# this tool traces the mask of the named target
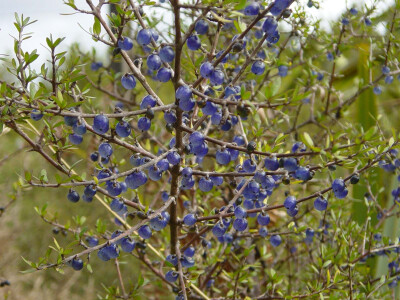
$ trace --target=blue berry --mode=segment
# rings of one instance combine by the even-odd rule
[[[198,21],[197,21],[195,25],[195,31],[200,35],[207,34],[209,26],[207,21],[202,19]]]
[[[204,62],[200,67],[200,75],[205,78],[209,78],[211,74],[214,69],[213,65],[209,62]]]
[[[370,18],[366,17],[364,20],[364,22],[366,25],[367,26],[371,26],[372,24],[372,20],[371,22]]]
[[[271,35],[274,33],[278,26],[278,24],[275,18],[271,16],[267,16],[262,26],[263,31],[269,35]]]
[[[83,259],[78,258],[74,258],[71,262],[71,265],[74,270],[78,271],[82,269],[84,264],[82,260]]]
[[[204,192],[208,192],[212,190],[214,184],[213,184],[212,180],[208,178],[203,177],[201,178],[200,179],[198,185],[200,190]]]
[[[219,222],[213,227],[212,232],[215,237],[221,237],[225,234],[226,230],[226,227],[220,222]]]
[[[255,171],[257,166],[256,165],[252,160],[253,159],[248,159],[243,162],[243,168],[245,172],[251,173]]]
[[[350,9],[350,13],[353,15],[357,15],[358,14],[358,10],[357,9],[353,7],[353,8]]]
[[[211,101],[207,101],[205,106],[202,108],[202,112],[206,115],[212,116],[213,115],[217,112],[218,108],[218,106],[212,102]]]
[[[175,97],[179,100],[185,100],[183,101],[190,100],[192,96],[192,91],[190,87],[186,85],[181,85],[176,91]]]
[[[195,248],[192,246],[191,246],[187,248],[183,253],[186,257],[193,257],[195,253]]]
[[[257,218],[257,222],[262,226],[267,226],[270,222],[270,218],[268,214],[266,213],[260,213]]]
[[[260,75],[264,73],[265,69],[265,64],[261,61],[256,61],[252,64],[251,71],[252,73],[256,75]]]
[[[385,77],[385,82],[386,84],[390,84],[393,83],[394,79],[394,77],[390,75]]]
[[[196,218],[194,214],[187,214],[183,219],[183,223],[188,226],[193,226],[196,222]]]
[[[260,227],[259,232],[260,236],[265,237],[268,235],[268,229],[265,227]]]
[[[159,55],[162,61],[167,63],[171,63],[173,60],[175,56],[175,53],[172,47],[170,46],[166,46],[160,49],[162,50],[159,51]]]
[[[248,16],[255,16],[259,14],[260,9],[260,5],[256,2],[252,2],[252,3],[246,6],[244,10],[244,14]]]
[[[168,82],[172,77],[172,71],[170,69],[163,67],[159,69],[156,76],[157,80],[159,80],[161,82]]]
[[[344,25],[348,25],[350,22],[348,18],[343,18],[341,21],[342,24]]]
[[[174,151],[169,153],[168,152],[167,158],[169,163],[173,165],[177,165],[180,162],[181,158],[181,157],[178,152]]]
[[[86,242],[88,243],[89,247],[94,247],[98,245],[99,244],[99,240],[95,237],[90,236],[86,237]]]
[[[33,109],[30,114],[30,118],[35,121],[39,121],[41,118],[42,120],[43,114],[41,111],[35,109]]]
[[[148,29],[142,29],[138,32],[137,37],[137,41],[141,46],[145,46],[149,44],[150,44],[152,37],[152,32]]]
[[[124,252],[131,253],[134,249],[136,244],[134,240],[128,237],[126,237],[122,239],[120,243],[121,248]]]
[[[276,247],[280,245],[282,241],[282,239],[280,235],[272,235],[270,238],[270,242],[273,247]]]
[[[265,168],[271,171],[276,171],[279,167],[279,162],[276,157],[267,157],[264,162],[264,164]]]
[[[121,77],[121,83],[124,88],[128,90],[135,88],[136,84],[136,80],[134,76],[131,74],[127,73]]]
[[[287,209],[287,212],[290,217],[293,217],[297,215],[298,213],[298,207],[296,206],[291,209]]]
[[[101,114],[96,116],[95,115],[93,122],[93,129],[96,133],[101,134],[105,134],[109,129],[109,121],[107,117],[105,115]]]
[[[345,189],[346,188],[344,180],[340,178],[341,179],[335,179],[332,183],[332,188],[334,192],[339,191],[341,191]]]
[[[166,123],[170,124],[174,124],[177,120],[177,119],[176,115],[174,111],[166,111],[164,114],[164,119],[166,122]]]
[[[300,180],[307,181],[311,179],[312,178],[311,173],[309,169],[305,167],[298,167],[300,168],[296,169],[294,176],[295,178]]]
[[[131,127],[129,123],[125,121],[118,122],[115,129],[118,136],[123,137],[121,138],[128,137],[131,133]]]
[[[108,193],[112,196],[119,196],[122,192],[122,188],[119,182],[114,182],[108,181],[106,185],[106,189]]]
[[[148,56],[147,61],[147,65],[150,70],[155,71],[159,69],[160,69],[162,62],[160,56],[156,54],[151,54],[153,55]]]
[[[281,77],[286,77],[288,72],[288,67],[284,65],[280,65],[282,66],[278,66],[278,75]]]
[[[172,254],[169,254],[166,258],[166,260],[174,266],[176,266],[178,264],[178,260],[176,255]]]
[[[191,111],[194,107],[196,103],[194,99],[192,97],[191,99],[185,100],[180,100],[179,103],[179,108],[186,112]]]
[[[186,42],[189,49],[193,51],[194,51],[198,50],[201,46],[201,41],[197,35],[191,35],[187,40]]]
[[[100,69],[102,66],[103,68],[103,63],[101,62],[95,62],[91,63],[91,69],[92,71],[96,71]]]
[[[157,103],[153,96],[149,95],[146,95],[142,100],[140,104],[140,109],[146,109],[150,107],[154,107],[156,104]]]
[[[151,120],[149,118],[145,117],[141,117],[138,121],[138,129],[142,131],[146,131],[150,129],[151,125]]]
[[[190,142],[192,146],[199,146],[203,144],[205,140],[204,135],[200,132],[196,131],[191,134],[190,134],[189,138],[189,142]]]
[[[284,204],[285,208],[289,210],[293,210],[296,206],[297,205],[297,201],[295,197],[293,196],[289,196],[285,199]]]
[[[80,198],[79,194],[74,190],[70,189],[72,190],[69,190],[69,192],[67,196],[68,200],[74,203],[78,202]]]
[[[216,159],[217,163],[223,165],[227,165],[230,161],[231,160],[229,151],[226,149],[221,149],[216,152]]]
[[[152,233],[150,227],[147,225],[143,225],[138,229],[138,233],[141,238],[145,239],[149,239],[152,235]]]
[[[314,206],[316,210],[320,211],[324,211],[326,210],[328,205],[328,201],[324,198],[321,196],[322,197],[317,197],[315,201],[314,202]]]
[[[211,73],[209,79],[210,79],[210,83],[215,86],[223,84],[224,80],[224,74],[221,70],[217,69],[214,69]]]
[[[118,47],[123,50],[128,51],[132,49],[133,47],[133,41],[128,37],[123,37],[122,39],[118,40]]]
[[[75,134],[70,134],[68,137],[70,142],[75,145],[78,145],[82,143],[83,139],[84,138],[80,135],[73,133]]]
[[[237,206],[234,211],[235,217],[238,219],[242,218],[246,218],[247,216],[247,212],[243,207],[239,206]]]
[[[77,124],[73,125],[73,129],[74,133],[78,135],[82,135],[86,133],[86,126],[84,124],[80,124],[76,123]]]
[[[125,180],[125,182],[128,188],[135,189],[143,185],[147,182],[147,178],[146,174],[142,171],[137,171],[139,172],[134,172],[126,177]]]
[[[345,188],[345,189],[337,191],[335,192],[334,190],[334,194],[336,198],[341,199],[345,198],[347,196],[348,192],[347,188]]]
[[[247,219],[243,218],[239,218],[234,220],[233,225],[234,229],[241,232],[242,231],[246,230],[246,229],[248,225]]]
[[[288,171],[291,172],[295,171],[298,167],[298,164],[296,159],[292,157],[288,157],[290,158],[285,158],[283,161],[283,168]]]
[[[102,158],[103,157],[106,158],[112,155],[113,151],[113,150],[110,144],[106,142],[100,144],[98,151],[98,152]]]
[[[71,127],[75,125],[78,121],[78,118],[74,116],[64,116],[64,122],[67,126],[71,126]]]

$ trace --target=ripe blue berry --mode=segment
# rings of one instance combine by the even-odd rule
[[[340,191],[344,190],[346,186],[345,187],[345,183],[344,180],[340,178],[341,179],[335,179],[332,183],[332,188],[334,192],[336,191]]]
[[[165,120],[167,124],[174,124],[177,120],[177,119],[176,115],[174,111],[166,111],[164,114],[164,120]]]
[[[314,206],[316,210],[320,211],[324,211],[326,210],[328,205],[328,201],[324,198],[321,195],[319,198],[318,196],[314,202]]]
[[[219,222],[213,227],[212,232],[215,237],[222,237],[226,231],[226,227],[220,222]]]
[[[86,133],[86,126],[84,124],[80,124],[76,123],[77,124],[73,125],[73,129],[74,133],[78,135],[82,135]]]
[[[125,252],[129,253],[133,251],[135,247],[136,244],[134,240],[129,237],[124,237],[121,241],[120,243],[121,249]]]
[[[131,133],[131,127],[129,123],[125,121],[118,122],[115,129],[118,136],[123,137],[121,138],[128,137]]]
[[[311,173],[309,169],[305,167],[298,167],[300,168],[296,169],[294,176],[295,178],[300,180],[307,181],[311,179],[312,178]]]
[[[149,239],[152,235],[152,233],[150,227],[147,225],[143,225],[138,229],[138,233],[141,238],[145,239]]]
[[[173,60],[175,56],[175,53],[172,47],[170,46],[166,46],[160,49],[159,55],[162,61],[167,63],[171,63]]]
[[[196,222],[196,218],[194,214],[187,214],[183,219],[183,223],[188,226],[193,226]]]
[[[289,196],[285,199],[284,204],[285,208],[289,210],[293,210],[296,206],[297,202],[296,198],[293,196]]]
[[[264,162],[264,164],[265,168],[271,171],[276,171],[279,167],[279,162],[276,157],[267,157]]]
[[[86,242],[88,243],[89,247],[93,247],[98,245],[99,244],[99,240],[95,237],[90,236],[86,237]]]
[[[39,121],[41,118],[42,120],[43,114],[41,111],[35,109],[33,109],[30,114],[30,118],[35,121]]]
[[[91,69],[92,71],[96,71],[100,69],[103,65],[103,63],[101,62],[93,62],[91,65]]]
[[[78,202],[80,198],[79,194],[74,190],[70,189],[68,194],[67,196],[68,200],[74,203]]]
[[[239,206],[237,206],[234,211],[235,217],[238,219],[242,218],[246,218],[247,216],[247,212],[243,207]]]
[[[267,17],[264,22],[262,26],[263,31],[269,35],[271,35],[274,33],[278,26],[278,24],[275,18],[271,16],[267,16]]]
[[[251,3],[245,7],[244,12],[245,15],[250,16],[254,16],[258,15],[260,10],[260,6],[259,3],[255,2],[253,2]]]
[[[105,134],[109,129],[109,122],[108,117],[102,114],[95,116],[93,122],[93,129],[96,133],[101,134]]]
[[[265,237],[268,235],[268,229],[265,227],[260,227],[259,232],[260,236]]]
[[[214,184],[213,183],[211,179],[205,177],[201,177],[198,184],[200,190],[204,192],[208,192],[212,190]]]
[[[152,32],[148,29],[142,29],[138,32],[137,37],[137,41],[141,46],[145,46],[149,44],[150,44],[152,36]]]
[[[166,258],[166,260],[174,266],[176,266],[178,264],[178,260],[176,255],[172,254],[169,254]]]
[[[268,214],[264,212],[263,212],[259,214],[258,213],[257,220],[258,224],[260,224],[262,226],[267,226],[270,222],[270,218]]]
[[[74,270],[78,271],[82,269],[84,264],[82,260],[83,259],[78,258],[74,258],[71,262],[71,265]]]
[[[284,158],[283,161],[283,168],[288,171],[291,172],[295,171],[298,167],[298,164],[296,159],[292,157],[288,157],[290,158]]]
[[[265,64],[261,61],[256,61],[252,64],[251,71],[252,73],[256,75],[260,75],[264,73],[265,69]]]
[[[193,257],[195,253],[195,248],[192,246],[191,246],[187,248],[183,253],[186,257]]]
[[[193,51],[194,51],[198,50],[201,46],[201,41],[197,35],[191,35],[187,40],[186,42],[189,49]]]
[[[142,100],[140,104],[140,109],[146,109],[150,107],[154,107],[156,104],[157,103],[153,96],[149,95],[146,95]]]
[[[122,39],[118,40],[118,47],[123,50],[128,51],[132,49],[133,47],[133,41],[128,37],[122,37]]]
[[[112,147],[109,143],[105,142],[99,145],[98,153],[101,155],[99,156],[106,158],[112,155],[113,151]]]
[[[161,66],[162,62],[160,56],[156,54],[151,54],[153,55],[148,56],[147,61],[147,65],[150,70],[154,71],[158,70]]]
[[[181,100],[185,100],[183,101],[190,100],[192,96],[192,91],[190,87],[186,85],[181,85],[176,91],[176,96],[175,94],[176,99]]]
[[[270,238],[270,242],[273,247],[276,247],[280,245],[282,241],[282,239],[280,235],[272,235]]]
[[[159,80],[161,82],[168,82],[172,77],[172,71],[170,69],[163,67],[159,69],[156,76],[157,80]]]
[[[167,158],[169,163],[173,165],[177,165],[180,162],[181,158],[181,157],[178,152],[174,151],[169,153],[168,152]]]
[[[71,127],[75,125],[78,121],[78,118],[74,116],[64,116],[64,122],[67,126],[71,126]]]
[[[83,140],[83,137],[80,135],[73,133],[68,136],[69,140],[72,144],[77,145],[81,144]]]
[[[227,165],[230,161],[231,160],[229,151],[226,149],[221,149],[216,152],[216,159],[217,163],[223,165]]]
[[[205,140],[204,136],[201,132],[195,131],[189,137],[189,142],[190,142],[192,146],[199,146],[203,144]]]
[[[121,77],[121,83],[124,88],[128,90],[135,88],[136,84],[136,80],[134,76],[131,74],[127,73]]]
[[[242,231],[246,230],[248,224],[247,219],[243,218],[239,218],[234,220],[233,225],[234,229],[241,232]]]
[[[194,107],[196,103],[194,99],[192,97],[191,99],[185,100],[180,100],[179,103],[179,108],[186,112],[191,111]]]
[[[198,21],[197,21],[195,25],[195,31],[200,35],[207,34],[209,26],[207,21],[202,19]]]
[[[151,125],[151,120],[149,118],[145,117],[141,117],[138,121],[138,126],[139,130],[146,131],[150,129]]]
[[[243,170],[246,172],[251,173],[255,171],[257,166],[256,165],[253,161],[252,159],[248,159],[243,162]]]
[[[288,72],[288,67],[284,65],[282,65],[278,67],[278,75],[281,77],[286,77]]]
[[[223,84],[224,80],[224,74],[221,70],[217,69],[214,69],[211,73],[209,79],[210,79],[210,83],[215,86]]]
[[[126,177],[125,180],[125,182],[128,188],[135,189],[136,189],[147,182],[147,178],[146,174],[142,171],[137,171],[139,172],[134,172]]]
[[[205,78],[209,78],[211,74],[214,69],[213,65],[209,62],[207,61],[208,62],[204,62],[200,67],[200,75]]]

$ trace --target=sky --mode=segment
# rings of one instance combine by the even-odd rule
[[[87,50],[92,47],[96,47],[97,52],[103,53],[107,47],[102,44],[94,42],[89,35],[80,28],[79,24],[86,29],[93,25],[93,16],[83,14],[61,15],[74,13],[72,9],[64,4],[62,0],[0,0],[0,55],[12,52],[13,42],[11,35],[16,35],[17,31],[13,24],[14,20],[14,13],[22,14],[38,21],[29,27],[29,32],[33,32],[32,38],[23,43],[26,50],[38,49],[39,54],[43,57],[47,55],[47,51],[44,47],[46,38],[51,34],[55,37],[67,37],[63,43],[65,49],[74,42],[79,42],[83,50]],[[329,22],[336,19],[348,7],[350,7],[361,0],[323,0],[320,9],[312,8],[307,11],[310,14],[323,20],[323,26],[329,29]],[[77,6],[87,10],[86,0],[75,0]],[[385,7],[394,2],[394,0],[381,0],[380,7]],[[365,0],[364,3],[371,3],[373,0]],[[44,63],[42,57],[37,64]],[[308,0],[300,0],[306,2]]]

